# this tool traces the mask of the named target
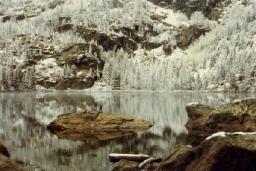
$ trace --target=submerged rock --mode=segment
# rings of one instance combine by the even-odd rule
[[[192,104],[187,106],[186,108],[189,118],[189,120],[186,126],[188,130],[189,134],[188,133],[189,140],[193,145],[197,145],[201,142],[207,137],[214,133],[221,131],[230,132],[236,132],[240,131],[247,132],[251,132],[256,131],[256,99],[245,99],[247,100],[237,101],[215,108],[200,104]]]
[[[54,121],[48,125],[48,129],[55,134],[60,138],[65,139],[78,140],[85,141],[89,139],[95,139],[100,141],[116,139],[125,136],[134,134],[141,131],[145,131],[150,128],[152,124],[146,121],[129,117],[108,114],[102,113],[97,113],[82,112],[78,113],[69,113],[61,115]]]

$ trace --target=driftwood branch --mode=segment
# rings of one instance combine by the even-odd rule
[[[131,161],[142,162],[150,158],[151,158],[151,156],[144,154],[121,154],[111,153],[113,154],[109,154],[109,160],[112,162],[117,162],[123,159]]]
[[[109,154],[109,160],[112,162],[117,162],[121,160],[126,160],[131,161],[140,162],[140,164],[138,166],[139,169],[142,169],[147,165],[153,162],[161,162],[162,160],[161,158],[157,157],[152,157],[148,155],[144,154],[123,154],[111,153],[113,154]]]
[[[162,159],[158,157],[154,158],[156,157],[153,157],[149,158],[140,163],[138,167],[140,169],[142,169],[147,165],[153,162],[161,162],[162,160]]]

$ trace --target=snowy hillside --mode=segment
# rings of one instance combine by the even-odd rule
[[[255,75],[256,63],[256,47],[255,30],[256,23],[255,19],[256,15],[256,10],[255,1],[248,2],[246,6],[239,1],[233,1],[231,5],[225,9],[223,17],[212,27],[212,31],[199,39],[198,41],[185,50],[177,49],[169,56],[166,56],[157,49],[153,50],[147,54],[138,52],[137,58],[133,59],[127,59],[117,60],[115,56],[109,63],[109,68],[105,67],[107,75],[111,78],[116,77],[120,78],[120,84],[123,89],[142,89],[163,91],[167,90],[216,90],[220,91],[231,90],[237,91],[238,90],[244,91],[249,90],[254,90],[256,83]],[[202,23],[198,16],[196,22]],[[143,62],[147,58],[150,62]]]
[[[87,89],[97,85],[108,87],[112,89],[159,90],[217,90],[221,91],[228,90],[240,91],[247,90],[253,90],[255,86],[255,62],[256,58],[255,53],[256,42],[255,33],[256,1],[222,0],[201,1],[193,0],[182,1],[132,0],[65,0],[31,1],[25,0],[19,1],[0,0],[0,87],[2,91],[11,90],[38,89],[56,89],[60,90],[73,89]]]

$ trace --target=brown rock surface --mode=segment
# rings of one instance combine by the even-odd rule
[[[64,139],[79,140],[84,141],[90,139],[96,139],[100,141],[110,140],[118,138],[125,136],[134,134],[140,131],[145,131],[152,126],[149,122],[142,120],[123,116],[107,114],[103,113],[95,113],[81,112],[79,113],[69,113],[61,115],[54,121],[48,125],[48,129],[55,134],[60,138]]]
[[[256,135],[226,135],[226,137],[215,137],[209,140],[205,141],[198,146],[190,149],[180,154],[173,160],[168,160],[162,163],[160,167],[156,170],[161,171],[165,171],[169,170],[174,171],[241,171],[256,170],[256,163],[254,162],[256,159],[256,145],[255,147],[256,139]]]
[[[167,8],[172,8],[172,9],[181,11],[187,15],[189,18],[194,12],[199,11],[201,11],[208,19],[217,19],[221,16],[218,14],[216,14],[214,18],[211,17],[213,16],[212,14],[214,10],[216,10],[220,9],[222,14],[223,7],[227,6],[229,5],[231,1],[229,0],[213,0],[209,1],[205,0],[192,0],[194,1],[188,0],[182,0],[178,1],[172,0],[148,0],[159,6]]]
[[[176,34],[177,46],[180,48],[184,50],[188,48],[191,44],[201,36],[207,34],[205,33],[210,31],[209,28],[207,28],[200,26],[196,25],[192,25],[188,27],[186,26],[180,26],[179,28],[177,36]]]
[[[11,20],[12,17],[8,15],[6,17],[5,15],[2,19],[3,24],[4,23]]]
[[[246,99],[246,100],[234,102],[215,108],[210,107],[205,105],[198,104],[188,105],[186,109],[189,117],[189,120],[186,126],[188,130],[189,134],[188,133],[189,140],[193,145],[197,145],[201,142],[207,137],[214,133],[222,131],[229,132],[237,132],[241,131],[246,132],[251,132],[256,131],[256,99]]]
[[[115,164],[113,169],[111,170],[114,171],[131,171],[138,170],[138,165],[139,163],[137,162],[125,160],[122,160],[116,163]]]
[[[114,164],[114,169],[113,167],[112,171],[141,171],[139,170],[148,171],[155,171],[158,165],[157,164],[159,163],[151,163],[147,165],[142,169],[139,169],[138,167],[140,163],[139,162],[124,160],[120,160],[120,161]]]
[[[6,147],[0,142],[0,171],[24,171],[24,169],[18,164],[14,161],[9,158],[10,156],[10,155]]]
[[[73,24],[67,23],[65,24],[58,25],[58,27],[54,30],[60,33],[69,31],[73,29]]]
[[[16,17],[16,21],[21,21],[26,19],[25,15],[23,14],[18,15]]]
[[[161,43],[157,43],[148,41],[144,41],[146,42],[143,42],[142,47],[146,49],[146,50],[150,50],[158,48],[162,45]]]
[[[0,155],[0,170],[3,171],[26,171],[14,161],[7,157],[1,154]]]
[[[256,162],[255,164],[256,156],[256,134],[225,134],[225,137],[217,136],[212,138],[204,141],[199,145],[195,147],[180,146],[167,158],[163,162],[159,163],[152,163],[148,165],[143,168],[144,171],[245,171],[256,170]],[[115,163],[113,171],[135,171],[139,170],[138,168],[139,162],[128,161],[126,160],[122,160],[116,163]]]
[[[94,82],[95,81],[91,78],[84,79],[76,78],[64,78],[66,79],[61,79],[55,86],[54,88],[57,90],[66,90],[70,88],[71,89],[79,90],[89,88],[93,86]]]
[[[1,143],[0,141],[0,153],[5,156],[10,157],[10,155],[6,147],[2,144]]]

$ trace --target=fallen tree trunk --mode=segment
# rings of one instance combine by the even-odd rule
[[[124,159],[130,161],[142,162],[150,158],[152,158],[151,156],[144,154],[121,154],[111,153],[113,154],[109,154],[109,160],[112,162],[117,162]]]

